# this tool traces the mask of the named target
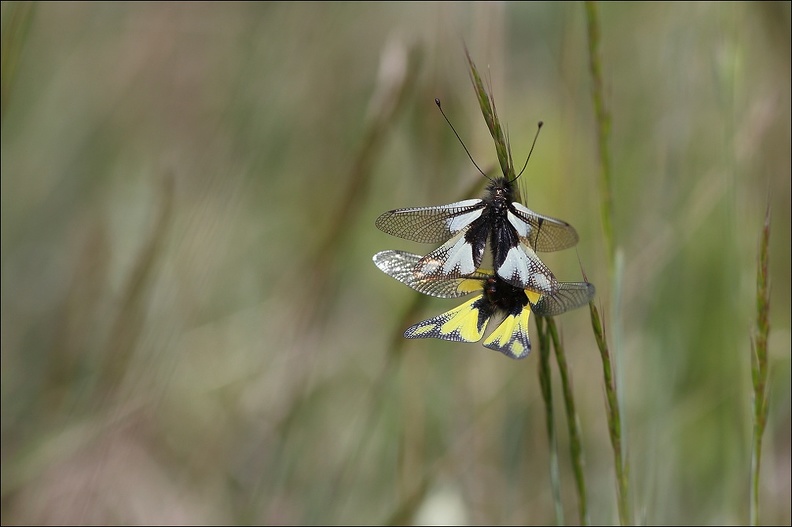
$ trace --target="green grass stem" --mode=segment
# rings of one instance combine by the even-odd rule
[[[540,386],[545,409],[546,422],[550,463],[550,479],[557,525],[564,525],[563,505],[561,501],[560,476],[558,462],[558,451],[553,409],[552,385],[550,367],[550,347],[551,339],[548,333],[545,317],[536,317],[536,322],[540,353],[539,376]]]
[[[585,1],[587,19],[589,63],[592,82],[592,98],[595,114],[597,129],[598,149],[600,160],[600,173],[599,182],[602,225],[611,272],[614,270],[615,250],[615,239],[613,229],[613,208],[610,157],[608,147],[611,124],[609,111],[605,103],[603,91],[602,64],[600,50],[600,32],[597,3],[592,1]]]
[[[770,207],[768,203],[761,236],[757,277],[757,297],[756,301],[757,317],[756,326],[752,342],[752,353],[751,357],[753,389],[753,435],[752,442],[750,519],[751,525],[760,525],[759,502],[759,488],[762,448],[762,438],[765,430],[768,411],[768,396],[767,392],[768,364],[767,346],[769,331],[769,304],[770,298],[768,264],[769,260],[768,253],[770,230]]]
[[[547,329],[552,341],[561,380],[567,420],[567,425],[570,444],[570,453],[578,498],[579,525],[590,525],[590,520],[588,512],[587,495],[584,474],[584,462],[578,414],[576,410],[570,375],[563,345],[560,340],[558,330],[553,317],[546,317]]]
[[[614,454],[614,458],[617,483],[617,496],[620,525],[632,525],[632,520],[629,497],[629,467],[623,450],[622,435],[622,426],[619,407],[617,390],[610,352],[608,346],[605,333],[597,307],[591,301],[590,308],[593,329],[597,344],[601,354],[605,384],[608,418],[608,425],[611,443]]]

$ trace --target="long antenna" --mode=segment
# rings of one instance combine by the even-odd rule
[[[514,178],[515,180],[521,176],[527,166],[528,161],[530,158],[540,131],[543,125],[543,121],[539,121],[538,124],[537,131],[530,150],[527,158],[519,174]]]
[[[463,147],[467,154],[469,158],[474,165],[483,176],[491,181],[493,180],[484,173],[476,163],[466,146],[457,132],[445,114],[442,108],[441,103],[439,98],[435,98],[435,102],[441,113]]]

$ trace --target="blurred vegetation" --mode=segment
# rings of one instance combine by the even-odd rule
[[[598,153],[584,10],[581,4],[291,4],[35,4],[2,3],[2,317],[2,523],[546,523],[555,520],[544,409],[537,373],[539,354],[517,363],[479,346],[397,339],[412,308],[426,317],[451,308],[450,301],[432,299],[414,309],[416,293],[377,271],[370,257],[381,249],[431,250],[380,233],[372,222],[385,209],[452,202],[481,179],[433,104],[437,96],[481,167],[496,166],[495,150],[471,89],[462,42],[492,88],[516,161],[525,157],[539,120],[546,123],[524,176],[527,207],[575,224],[581,239],[577,252],[608,322],[618,316],[617,360],[635,521],[643,523],[746,523],[749,519],[752,416],[751,336],[756,314],[757,254],[767,201],[774,212],[769,247],[768,409],[759,486],[761,523],[790,524],[790,173],[790,4],[784,3],[599,5],[603,92],[609,111],[614,246],[624,262],[620,287],[613,287],[600,218]],[[618,516],[600,356],[585,309],[557,319],[577,400],[591,522],[616,524]],[[556,427],[565,518],[576,518],[577,500],[566,427]],[[544,257],[561,281],[581,279],[577,255],[568,251]]]

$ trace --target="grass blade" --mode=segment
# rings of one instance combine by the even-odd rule
[[[567,421],[570,445],[570,453],[578,497],[579,524],[584,525],[590,525],[590,520],[588,515],[587,498],[584,475],[584,463],[578,415],[576,411],[571,381],[566,360],[564,348],[560,341],[554,318],[547,316],[546,321],[548,331],[551,337],[561,378]]]
[[[552,389],[549,358],[550,354],[550,339],[546,327],[546,318],[537,316],[536,321],[540,355],[539,376],[540,386],[545,407],[550,463],[550,479],[557,525],[564,525],[563,509],[561,499],[557,444],[553,410]]]
[[[602,360],[606,394],[608,416],[608,425],[611,443],[614,454],[614,458],[617,481],[617,498],[620,521],[620,525],[632,525],[629,497],[629,467],[623,450],[622,435],[622,429],[617,390],[611,359],[604,330],[598,310],[593,302],[590,302],[590,309],[593,329]]]
[[[767,345],[769,332],[769,295],[768,252],[770,229],[770,207],[768,203],[760,244],[757,277],[757,320],[752,343],[752,370],[754,419],[752,444],[750,518],[751,525],[759,525],[759,484],[762,448],[762,438],[764,433],[768,411],[767,385],[768,371]]]
[[[608,148],[610,132],[610,115],[604,100],[603,90],[602,67],[600,53],[600,34],[597,3],[592,1],[585,1],[588,31],[588,45],[590,69],[592,81],[592,96],[597,126],[598,149],[600,160],[600,176],[599,181],[602,224],[611,271],[614,269],[615,246],[613,228],[613,210],[610,159]]]

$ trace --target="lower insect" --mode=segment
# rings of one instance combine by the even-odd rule
[[[545,316],[557,315],[588,303],[595,294],[594,286],[587,282],[559,282],[558,290],[552,295],[542,294],[531,290],[514,287],[490,271],[477,271],[465,277],[444,279],[430,277],[413,271],[421,256],[399,251],[383,251],[374,256],[373,261],[383,272],[422,293],[445,298],[453,298],[473,293],[477,295],[456,308],[413,325],[405,331],[405,338],[432,338],[460,342],[477,342],[483,338],[488,323],[492,318],[501,320],[482,343],[485,347],[498,351],[514,359],[521,359],[529,354],[531,347],[528,328],[530,312]]]

